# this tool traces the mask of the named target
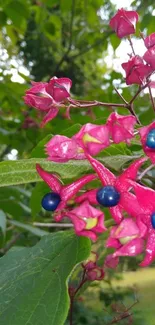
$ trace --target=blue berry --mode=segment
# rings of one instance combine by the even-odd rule
[[[151,223],[153,228],[155,229],[155,211],[151,216]]]
[[[61,200],[61,198],[59,194],[54,192],[50,192],[52,193],[47,193],[43,198],[41,203],[43,208],[48,211],[55,211],[57,207]]]
[[[105,207],[111,207],[115,206],[119,203],[120,197],[120,193],[112,186],[104,186],[97,191],[96,198],[99,204],[100,204]]]
[[[152,149],[155,149],[155,129],[151,129],[153,130],[150,130],[147,136],[146,142],[146,146]]]

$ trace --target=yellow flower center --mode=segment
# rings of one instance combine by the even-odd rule
[[[83,140],[84,144],[88,142],[98,143],[101,144],[101,142],[97,139],[91,136],[87,133],[85,133],[84,137],[83,135]]]
[[[137,235],[132,235],[134,236],[129,236],[120,238],[119,240],[122,245],[124,245],[129,242],[133,239],[137,237]]]
[[[94,228],[97,224],[97,218],[82,218],[86,223],[85,229],[89,230],[90,229]]]

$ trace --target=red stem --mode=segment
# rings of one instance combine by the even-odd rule
[[[79,285],[76,289],[73,294],[70,295],[70,325],[73,325],[73,309],[74,299],[76,295],[80,289],[87,280],[87,278],[85,278],[86,270],[84,269],[82,278],[79,284]]]

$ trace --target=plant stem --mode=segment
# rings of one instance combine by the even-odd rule
[[[87,280],[85,277],[86,271],[85,269],[84,269],[82,278],[78,286],[74,292],[75,293],[70,294],[70,325],[73,325],[73,309],[74,299],[76,295],[80,289]]]
[[[155,113],[155,104],[154,99],[152,95],[151,87],[149,86],[148,85],[149,93],[152,105],[154,111]]]
[[[47,223],[33,222],[33,226],[44,227],[50,227],[48,228],[53,227],[57,228],[56,227],[60,228],[58,227],[64,228],[68,228],[73,227],[73,224],[69,223]]]
[[[136,53],[135,53],[132,41],[130,36],[129,34],[128,38],[132,51],[132,52],[134,55],[135,57],[136,55]]]
[[[115,86],[114,88],[115,90],[118,95],[127,106],[128,104],[128,103],[125,99],[119,92]]]
[[[151,165],[144,170],[137,179],[140,180],[142,179],[144,175],[154,167],[155,167],[152,163]]]

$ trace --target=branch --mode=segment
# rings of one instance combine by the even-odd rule
[[[114,33],[113,31],[108,31],[106,32],[107,31],[103,32],[107,34],[101,39],[95,42],[94,44],[90,45],[89,45],[80,52],[77,54],[70,56],[70,60],[72,60],[78,57],[79,56],[83,55],[84,54],[92,49],[97,46],[103,43],[108,37]]]
[[[55,71],[57,71],[61,68],[60,67],[64,61],[67,57],[71,49],[72,45],[73,29],[73,23],[75,11],[75,0],[72,0],[71,16],[70,23],[69,32],[70,36],[68,48],[67,50],[62,57],[58,63],[56,67]]]
[[[33,226],[44,227],[48,227],[48,228],[52,227],[51,228],[53,227],[58,228],[56,227],[60,228],[58,227],[64,228],[68,228],[73,227],[73,224],[69,223],[45,223],[35,222],[34,221]]]

